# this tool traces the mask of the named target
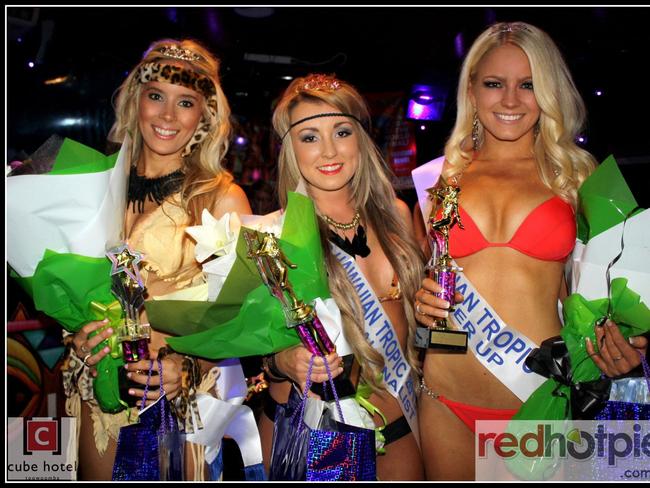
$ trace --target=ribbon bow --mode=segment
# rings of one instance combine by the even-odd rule
[[[569,418],[569,408],[573,420],[581,420],[592,419],[603,408],[609,397],[612,379],[604,377],[591,381],[574,383],[573,380],[571,363],[569,353],[564,339],[560,336],[555,336],[543,341],[540,347],[531,352],[525,361],[526,366],[534,372],[543,376],[554,380],[558,383],[552,393],[555,397],[563,397],[566,401],[565,418]]]
[[[107,305],[94,301],[92,301],[89,306],[92,315],[95,320],[99,320],[108,319],[109,321],[106,325],[97,331],[95,333],[100,333],[108,327],[113,327],[113,334],[107,339],[108,345],[110,348],[110,354],[112,358],[117,359],[122,357],[122,348],[121,344],[118,340],[118,327],[122,319],[123,311],[119,301],[116,300]],[[103,345],[101,344],[96,347],[95,354]]]
[[[121,322],[123,313],[120,303],[116,300],[107,305],[94,301],[89,304],[90,314],[94,320],[108,319],[110,321],[103,327],[91,334],[95,335],[100,333],[108,327],[112,327],[114,331],[112,335],[93,349],[93,354],[97,353],[107,342],[110,348],[110,355],[103,357],[96,366],[98,374],[93,383],[95,396],[103,412],[116,413],[128,407],[127,403],[120,398],[118,372],[123,365],[122,346],[118,339],[118,329]]]

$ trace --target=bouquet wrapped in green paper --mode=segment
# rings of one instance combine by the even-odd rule
[[[609,318],[617,324],[624,338],[650,333],[650,254],[646,244],[650,230],[650,212],[639,208],[614,159],[610,155],[584,183],[579,190],[580,212],[578,216],[578,238],[571,260],[569,282],[572,293],[563,303],[564,326],[559,336],[548,339],[528,356],[526,363],[532,370],[549,378],[524,403],[512,420],[566,421],[592,418],[609,398],[611,382],[610,378],[601,378],[601,371],[591,359],[586,349],[585,339],[589,338],[596,347],[595,328]],[[508,469],[522,479],[542,479],[554,470],[556,465],[552,459],[529,459],[522,456],[516,456],[507,461]],[[516,434],[519,423],[509,425],[508,431]]]
[[[122,309],[111,292],[111,264],[105,255],[107,248],[119,243],[123,225],[128,169],[125,150],[108,157],[88,147],[69,139],[53,144],[52,139],[38,151],[38,158],[26,163],[7,178],[7,259],[14,277],[32,297],[36,308],[55,319],[68,331],[76,332],[87,322],[109,318],[107,326],[116,331],[123,315]],[[95,397],[103,411],[116,412],[126,407],[119,397],[118,371],[124,362],[115,335],[98,345],[92,352],[96,353],[108,344],[112,351],[97,366],[98,375],[94,382]],[[126,140],[123,148],[129,146]]]
[[[248,257],[249,251],[242,231],[237,234],[238,229],[232,235],[228,251],[218,259],[231,261],[221,272],[218,292],[209,291],[210,273],[207,285],[148,301],[145,306],[152,327],[175,336],[166,340],[175,351],[211,359],[231,358],[272,353],[302,343],[295,329],[287,327],[285,316],[279,301],[269,293],[253,260]],[[289,192],[286,210],[274,214],[283,221],[276,223],[279,245],[289,261],[296,265],[295,269],[288,268],[288,276],[296,295],[307,303],[317,299],[326,300],[330,297],[317,218],[312,200],[300,194]],[[262,230],[263,225],[242,216],[242,227],[252,232]],[[201,247],[210,248],[198,238],[197,257],[205,257]]]
[[[550,377],[522,406],[513,420],[561,420],[570,417],[570,402],[572,396],[588,394],[590,388],[583,383],[599,380],[600,370],[588,356],[585,343],[587,337],[596,345],[594,325],[605,316],[616,322],[625,338],[650,332],[650,312],[647,305],[650,301],[650,255],[644,243],[650,230],[650,212],[639,208],[614,159],[610,155],[579,188],[580,213],[578,217],[578,240],[572,256],[570,282],[572,294],[565,300],[563,308],[564,324],[561,334],[564,346],[555,345],[552,354],[550,338],[544,353],[547,365],[541,368]],[[532,352],[529,358],[534,361],[536,356]],[[577,383],[582,383],[584,387],[576,389]],[[579,412],[573,411],[573,417],[579,416]],[[609,267],[610,283],[606,276]],[[578,407],[574,397],[574,411]],[[592,384],[594,388],[599,389],[599,384]],[[598,391],[592,390],[593,395],[599,395]]]

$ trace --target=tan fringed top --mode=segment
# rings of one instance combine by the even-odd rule
[[[180,204],[180,196],[178,192],[148,213],[142,214],[132,227],[127,240],[130,246],[144,255],[140,269],[143,280],[146,287],[148,297],[163,295],[191,286],[195,286],[204,282],[201,266],[196,260],[194,254],[195,242],[185,231],[189,224],[189,218]]]

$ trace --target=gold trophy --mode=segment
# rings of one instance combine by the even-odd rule
[[[431,213],[428,218],[429,226],[428,238],[432,251],[432,256],[425,268],[428,277],[442,286],[443,290],[434,294],[450,303],[449,312],[454,311],[456,273],[463,269],[453,265],[452,258],[449,254],[449,231],[457,223],[462,230],[464,228],[460,219],[458,208],[459,187],[446,184],[443,180],[438,187],[428,189],[433,204]],[[432,328],[418,327],[416,331],[416,346],[422,348],[433,348],[444,349],[467,352],[468,336],[467,331],[451,330],[445,318],[435,318],[435,324]]]
[[[124,323],[117,329],[118,341],[122,346],[123,357],[126,362],[135,362],[145,359],[149,359],[149,343],[151,332],[150,324],[140,324],[139,313],[144,304],[145,287],[139,272],[139,264],[142,259],[142,254],[130,248],[126,242],[110,249],[105,253],[112,264],[111,274],[112,280],[111,290],[120,303],[125,313]]]
[[[133,250],[126,242],[107,250],[106,255],[112,263],[111,270],[112,285],[110,289],[119,302],[125,314],[123,323],[115,328],[114,334],[111,338],[116,347],[116,351],[121,350],[122,357],[126,363],[132,363],[150,358],[149,351],[149,345],[151,333],[150,325],[141,323],[139,317],[140,311],[144,305],[144,299],[145,287],[139,271],[139,264],[143,258],[142,254]],[[128,394],[129,388],[139,388],[143,386],[128,378],[125,368],[119,368],[118,373],[118,383],[123,405],[134,406],[138,398]]]
[[[293,287],[288,278],[288,268],[294,269],[298,266],[290,262],[272,233],[254,232],[243,230],[248,249],[248,257],[254,260],[263,281],[272,295],[280,301],[286,320],[287,327],[295,328],[304,346],[313,354],[320,356],[324,356],[334,351],[335,347],[324,328],[313,307],[296,297]]]

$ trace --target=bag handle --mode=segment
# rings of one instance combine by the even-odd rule
[[[296,417],[301,420],[303,419],[304,411],[310,389],[313,383],[311,377],[314,361],[316,354],[311,355],[307,376],[307,380],[303,394],[302,400],[300,406],[293,415],[291,419],[292,422],[295,426]],[[328,377],[328,382],[333,393],[338,413],[342,423],[346,423],[345,422],[338,395],[333,382],[332,374],[326,359],[323,357],[324,362]]]
[[[146,400],[146,397],[149,390],[153,367],[153,359],[150,359],[150,366],[148,372],[147,380],[144,391],[143,396],[143,400]],[[165,395],[163,380],[163,372],[161,360],[157,358],[158,370],[158,374],[160,378],[160,387],[159,385],[160,392],[160,396]],[[143,409],[144,401],[141,406],[140,411]]]
[[[326,369],[328,376],[328,382],[332,390],[333,395],[335,399],[335,403],[340,417],[341,418],[341,422],[345,423],[338,395],[333,382],[333,378],[330,370],[328,362],[324,359]],[[326,387],[322,390],[324,390],[324,396],[327,395],[326,391]]]
[[[152,375],[153,365],[153,361],[154,360],[150,359],[150,365],[148,370],[148,374],[146,384],[144,390],[143,396],[141,401],[140,412],[141,413],[145,406],[145,404],[150,385],[150,380]]]
[[[150,365],[148,373],[147,380],[144,391],[143,396],[141,403],[140,414],[144,408],[147,396],[150,386],[150,380],[152,375],[153,365],[153,359],[150,359]],[[157,357],[158,373],[160,380],[159,390],[160,392],[160,398],[166,394],[164,389],[163,376],[163,371],[161,359]],[[166,424],[165,420],[167,414],[166,409],[167,407],[166,402],[163,398],[161,406],[162,412],[162,426],[163,434],[167,433]]]

